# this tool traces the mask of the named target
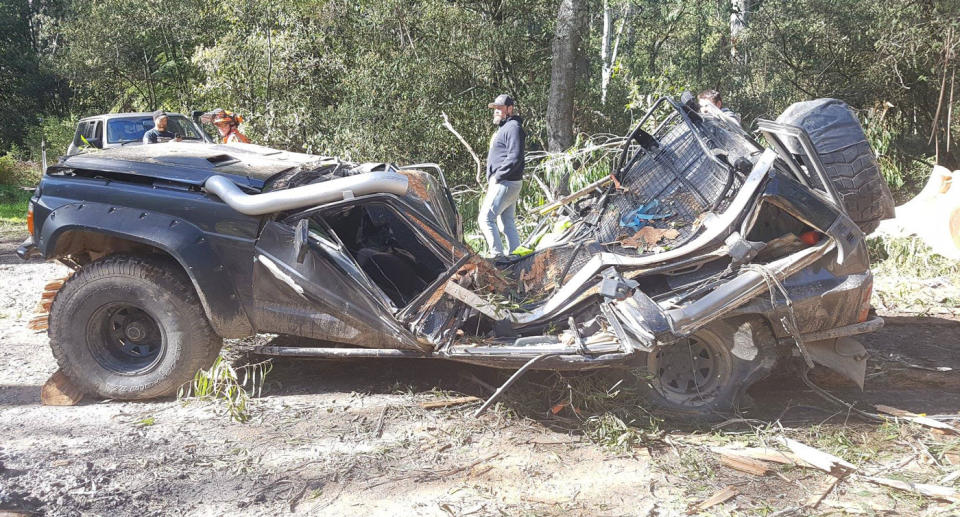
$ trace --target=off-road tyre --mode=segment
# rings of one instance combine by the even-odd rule
[[[223,342],[211,327],[190,281],[174,261],[160,257],[111,255],[84,266],[66,282],[54,299],[50,312],[48,333],[53,354],[65,375],[86,393],[106,398],[133,400],[154,398],[173,394],[200,369],[208,368],[219,354]]]
[[[842,200],[848,215],[860,228],[866,234],[873,232],[882,220],[892,217],[893,200],[887,184],[880,174],[876,160],[870,145],[864,140],[847,148],[828,153],[820,153],[820,157],[827,174]]]
[[[688,338],[671,345],[660,347],[646,354],[646,364],[641,366],[641,393],[648,404],[662,416],[690,421],[716,421],[727,417],[738,410],[745,393],[750,386],[770,374],[777,362],[777,341],[766,320],[758,317],[736,317],[711,323]]]
[[[836,99],[818,99],[792,105],[779,117],[777,121],[800,126],[808,132],[827,175],[838,194],[849,217],[867,234],[875,230],[882,220],[894,217],[894,200],[887,184],[882,176],[874,153],[857,118],[846,104]]]

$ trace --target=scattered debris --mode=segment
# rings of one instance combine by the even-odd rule
[[[954,503],[960,503],[960,494],[956,489],[942,486],[916,483],[886,478],[864,476],[863,479],[876,484],[916,494],[934,498]]]
[[[675,229],[661,229],[650,226],[644,226],[633,235],[622,240],[620,245],[624,248],[639,248],[648,245],[655,245],[664,239],[670,240],[679,237],[679,232]]]
[[[805,463],[837,477],[843,477],[857,470],[855,466],[842,459],[809,446],[792,439],[781,436],[779,439],[785,445],[800,459]]]
[[[424,409],[433,409],[442,408],[482,401],[480,398],[473,396],[466,396],[462,397],[458,397],[444,400],[430,401],[420,403],[420,407]]]
[[[875,408],[881,413],[890,415],[921,425],[932,428],[947,434],[960,435],[960,429],[928,417],[892,407],[884,405],[876,405]]]
[[[713,495],[689,510],[690,514],[706,510],[715,505],[720,504],[734,497],[739,494],[738,490],[733,486],[727,486]]]
[[[812,495],[804,502],[804,506],[809,508],[814,509],[831,493],[840,481],[839,477],[830,476],[821,491]]]
[[[768,464],[763,461],[728,452],[721,452],[720,455],[722,464],[731,468],[757,476],[765,476],[770,470]]]
[[[778,451],[774,449],[762,448],[754,448],[734,449],[715,447],[710,450],[721,455],[733,455],[787,465],[799,465],[802,461],[794,453]]]

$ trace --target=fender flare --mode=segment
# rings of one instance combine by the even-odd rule
[[[189,222],[160,212],[148,211],[93,202],[79,202],[59,206],[48,215],[39,233],[37,244],[45,259],[53,259],[58,240],[66,233],[73,230],[98,233],[157,248],[167,254],[181,266],[193,284],[209,322],[217,333],[224,338],[244,337],[254,334],[255,330],[229,275],[225,272],[221,259],[202,230]]]

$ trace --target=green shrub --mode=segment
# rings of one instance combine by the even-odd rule
[[[30,162],[19,161],[11,152],[0,156],[0,185],[23,186],[34,186],[39,180],[40,175],[39,168],[39,164]]]
[[[48,117],[38,124],[28,128],[25,140],[25,148],[20,153],[22,159],[40,162],[42,157],[41,148],[41,141],[45,140],[46,144],[48,163],[54,163],[58,157],[65,154],[69,145],[73,138],[77,122],[77,118],[69,117]]]

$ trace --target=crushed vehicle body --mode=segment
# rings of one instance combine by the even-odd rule
[[[855,116],[840,101],[817,100],[758,126],[770,148],[763,148],[721,111],[700,113],[692,102],[658,101],[627,138],[610,176],[556,203],[527,241],[534,253],[497,262],[481,258],[463,243],[461,223],[441,170],[433,165],[360,164],[249,145],[142,146],[74,156],[48,169],[31,203],[32,233],[19,254],[58,259],[77,270],[53,296],[47,323],[52,347],[64,373],[86,391],[112,398],[146,398],[170,393],[216,357],[222,339],[269,332],[285,337],[257,349],[267,355],[325,358],[356,357],[438,358],[508,369],[586,370],[607,367],[645,368],[651,400],[664,408],[704,413],[732,410],[747,387],[770,372],[778,360],[793,355],[809,367],[821,363],[863,384],[866,350],[850,336],[879,329],[884,322],[869,312],[872,283],[863,232],[891,215],[892,204]]]

